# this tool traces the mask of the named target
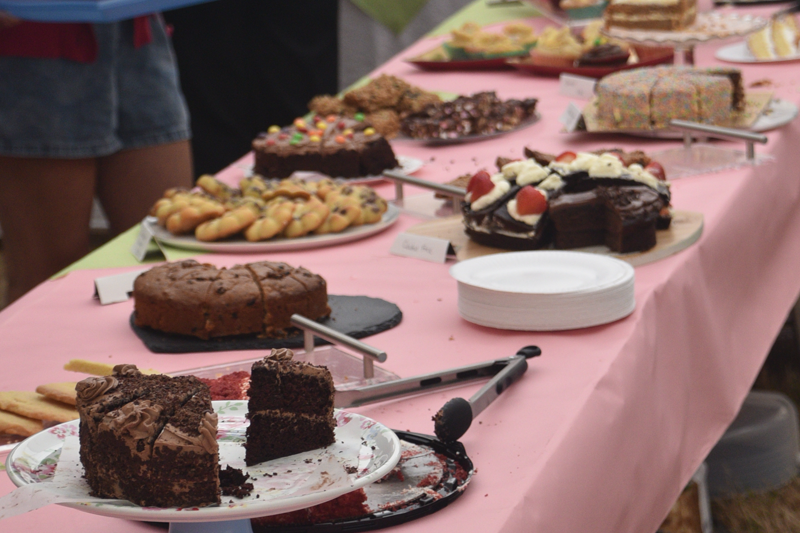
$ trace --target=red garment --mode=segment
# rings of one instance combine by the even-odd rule
[[[58,58],[87,63],[94,62],[97,57],[98,47],[92,25],[87,23],[49,23],[22,21],[22,23],[0,31],[0,56],[30,57],[37,58]],[[152,36],[148,16],[134,18],[134,44],[137,48],[152,41]]]

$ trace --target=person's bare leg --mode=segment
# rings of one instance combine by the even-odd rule
[[[99,159],[97,194],[110,223],[112,234],[116,234],[126,230],[138,223],[145,217],[156,200],[162,197],[166,189],[173,187],[192,188],[193,182],[190,141],[182,141],[163,145],[122,151]]]
[[[52,159],[0,157],[0,224],[8,277],[8,303],[12,302],[36,285],[83,256],[89,251],[89,227],[96,169],[95,159],[58,160]]]

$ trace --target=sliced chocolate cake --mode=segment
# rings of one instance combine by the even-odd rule
[[[286,349],[273,349],[270,355],[252,365],[248,407],[248,416],[250,423],[247,429],[247,436],[245,460],[248,466],[281,457],[328,446],[334,442],[335,421],[333,415],[334,387],[332,377],[327,368],[293,360],[293,351]]]
[[[135,324],[166,332],[194,336],[203,339],[235,335],[258,334],[277,338],[286,336],[286,330],[291,327],[290,319],[292,314],[298,313],[312,320],[316,320],[329,316],[331,311],[328,305],[327,286],[324,278],[301,267],[297,268],[283,263],[265,261],[219,269],[212,265],[198,263],[192,259],[179,262],[159,265],[140,275],[134,282]]]
[[[671,217],[669,212],[670,192],[661,167],[640,152],[628,153],[617,150],[578,153],[566,152],[557,157],[525,149],[530,159],[515,161],[498,158],[499,172],[493,175],[481,170],[470,179],[462,209],[465,231],[475,241],[485,245],[507,249],[537,249],[551,246],[566,249],[605,244],[612,251],[623,253],[651,249],[656,243],[656,230],[669,228]]]
[[[192,376],[172,377],[162,375],[144,375],[133,365],[118,365],[111,376],[87,378],[77,384],[77,407],[80,417],[80,456],[92,494],[99,497],[125,499],[142,506],[165,507],[205,506],[219,503],[219,461],[216,437],[217,416],[213,411],[208,387]]]

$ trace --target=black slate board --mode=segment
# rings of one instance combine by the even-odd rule
[[[296,333],[282,339],[262,338],[255,335],[248,335],[221,337],[205,340],[190,336],[160,332],[147,327],[136,326],[134,322],[134,312],[129,319],[132,329],[150,351],[156,353],[184,353],[281,348],[296,348],[304,346],[304,338],[302,330],[296,329]],[[330,316],[319,323],[355,338],[360,339],[393,328],[402,321],[402,313],[398,306],[381,299],[363,296],[328,295],[329,305],[333,311]],[[315,345],[330,344],[325,340],[315,337]]]

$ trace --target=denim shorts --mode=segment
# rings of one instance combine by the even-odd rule
[[[135,49],[132,21],[93,25],[99,50],[97,60],[92,63],[81,63],[68,60],[12,57],[0,57],[0,155],[22,157],[61,158],[88,158],[108,155],[124,149],[139,148],[190,139],[188,111],[181,92],[175,58],[161,17],[150,17],[152,42]]]

